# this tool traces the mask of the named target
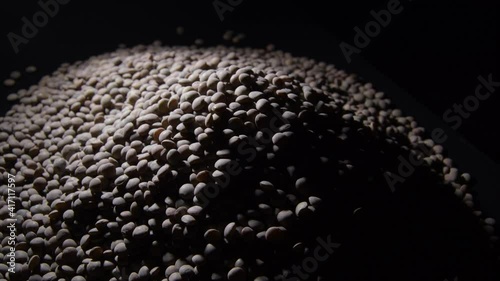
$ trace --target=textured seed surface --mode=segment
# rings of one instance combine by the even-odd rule
[[[389,100],[371,84],[334,66],[268,49],[168,47],[155,44],[124,49],[93,57],[77,64],[65,64],[34,86],[8,96],[9,101],[20,101],[0,119],[0,193],[6,194],[8,173],[13,174],[20,200],[18,211],[17,260],[21,274],[9,280],[279,280],[317,244],[315,233],[342,229],[330,215],[334,212],[340,216],[353,214],[354,218],[364,214],[363,200],[370,200],[370,207],[378,203],[372,194],[390,194],[383,173],[397,171],[397,157],[415,151],[423,161],[415,186],[445,185],[470,207],[475,205],[469,190],[471,177],[454,168],[443,147],[433,143],[413,119],[391,105]],[[8,206],[2,198],[0,205],[1,226],[7,230]],[[494,233],[495,219],[482,218],[486,233]],[[2,258],[8,251],[7,236],[2,234]],[[226,40],[241,41],[244,35],[225,34]],[[429,156],[418,152],[420,146],[429,147]],[[12,87],[16,81],[7,78],[4,85]],[[36,67],[27,67],[26,72],[34,72]],[[350,221],[352,217],[342,217],[339,221]],[[2,268],[0,280],[7,275]]]
[[[32,73],[37,71],[35,70],[37,70],[35,66],[31,65],[29,66],[27,66],[25,70],[27,73]]]

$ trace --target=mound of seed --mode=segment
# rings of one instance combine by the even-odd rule
[[[204,49],[191,47],[164,47],[157,44],[124,49],[71,64],[65,64],[34,86],[18,92],[19,101],[0,121],[0,166],[3,167],[1,193],[5,194],[7,173],[15,175],[16,191],[20,199],[17,206],[17,273],[11,276],[5,267],[0,267],[0,277],[14,280],[273,280],[287,274],[294,263],[289,257],[305,257],[316,242],[312,224],[329,224],[321,215],[328,198],[325,191],[342,189],[344,184],[356,178],[384,180],[383,172],[394,171],[394,162],[384,159],[392,150],[410,153],[423,145],[433,152],[429,155],[419,155],[440,183],[455,187],[457,195],[472,207],[472,197],[467,191],[470,175],[458,173],[451,160],[443,156],[443,149],[424,136],[424,130],[410,117],[391,107],[390,100],[367,83],[331,65],[277,51],[218,47]],[[1,228],[6,230],[8,214],[7,204],[3,199],[0,203]],[[7,261],[8,237],[2,233],[2,258]],[[492,233],[494,221],[487,218],[487,229]],[[365,165],[374,165],[377,159],[377,169],[366,169]]]

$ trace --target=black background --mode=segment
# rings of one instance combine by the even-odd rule
[[[246,37],[238,46],[265,47],[269,42],[281,49],[300,56],[307,56],[332,63],[353,72],[357,72],[356,64],[348,64],[341,53],[338,43],[342,41],[353,45],[354,27],[362,28],[373,19],[369,11],[385,9],[388,1],[344,1],[340,3],[332,1],[258,1],[244,0],[230,12],[224,13],[224,21],[220,20],[211,1],[89,1],[71,0],[67,5],[60,5],[58,14],[49,20],[28,43],[19,46],[19,53],[15,54],[7,37],[9,31],[21,35],[22,17],[30,19],[41,7],[34,1],[11,1],[2,3],[1,79],[7,78],[12,70],[22,70],[29,65],[37,65],[38,71],[34,74],[23,74],[14,88],[0,87],[2,113],[11,105],[5,101],[9,93],[37,82],[40,77],[51,73],[62,63],[85,59],[92,55],[114,50],[121,42],[129,46],[142,43],[150,43],[157,39],[168,45],[192,44],[196,38],[203,38],[206,46],[223,43],[222,34],[227,30],[245,33]],[[362,59],[398,85],[440,118],[444,111],[473,93],[478,84],[477,77],[492,74],[495,81],[500,81],[500,74],[498,70],[499,30],[499,13],[495,1],[446,1],[400,0],[404,11],[393,16],[389,25],[383,29],[357,57]],[[498,90],[467,118],[457,132],[492,159],[496,164],[500,164],[500,148],[497,144],[500,125],[497,117],[499,100]],[[185,35],[179,36],[175,31],[177,26],[185,26]]]

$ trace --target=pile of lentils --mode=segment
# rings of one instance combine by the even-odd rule
[[[278,280],[292,276],[291,268],[313,252],[319,237],[336,231],[326,227],[336,221],[345,222],[360,209],[360,198],[393,193],[387,182],[387,172],[397,173],[398,155],[421,159],[423,164],[414,173],[423,184],[446,186],[477,215],[469,189],[471,176],[456,169],[439,144],[435,145],[413,118],[392,107],[389,99],[369,83],[332,65],[274,50],[226,47],[169,47],[153,44],[126,48],[59,67],[52,75],[43,77],[38,84],[10,95],[8,99],[18,101],[0,120],[0,141],[1,193],[6,195],[8,173],[15,176],[17,234],[15,274],[9,273],[5,264],[0,265],[0,277],[12,280],[127,280],[131,281],[162,280],[176,281],[185,280]],[[5,229],[10,221],[6,200],[0,200],[1,228]],[[494,219],[477,217],[485,231],[493,234]],[[2,259],[8,261],[8,236],[2,232]],[[421,147],[426,147],[430,152],[423,155]]]

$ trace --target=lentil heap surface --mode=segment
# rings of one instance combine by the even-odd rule
[[[14,175],[20,200],[17,207],[17,273],[10,276],[3,267],[0,274],[14,280],[268,280],[293,275],[292,266],[313,253],[318,238],[329,234],[342,241],[341,230],[363,206],[392,196],[384,172],[397,171],[398,156],[413,156],[423,161],[405,187],[426,186],[449,188],[472,208],[472,197],[467,191],[470,175],[460,173],[443,154],[443,148],[424,137],[424,131],[413,119],[392,108],[390,101],[368,83],[331,65],[277,51],[221,47],[201,48],[151,45],[119,50],[72,64],[65,64],[35,85],[10,96],[20,101],[0,121],[2,182],[6,182],[8,172]],[[7,203],[1,200],[0,218],[6,226],[8,216]],[[8,236],[1,234],[4,255]],[[311,272],[310,280],[325,273]],[[8,186],[2,184],[2,194]]]

